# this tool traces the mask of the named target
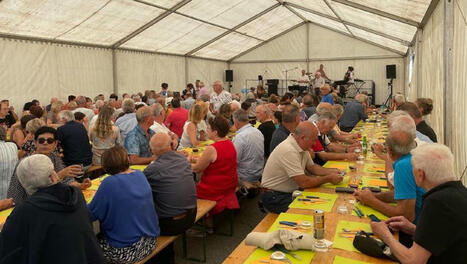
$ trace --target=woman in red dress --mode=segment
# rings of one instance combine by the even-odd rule
[[[201,199],[213,200],[217,202],[216,206],[210,211],[209,216],[211,216],[221,212],[225,209],[239,209],[239,204],[235,192],[238,183],[237,168],[237,156],[235,148],[232,142],[226,136],[230,128],[229,122],[223,117],[217,116],[217,117],[209,119],[207,132],[210,139],[216,142],[207,147],[200,158],[192,164],[193,171],[197,173],[203,173],[200,181],[197,185],[197,197]]]

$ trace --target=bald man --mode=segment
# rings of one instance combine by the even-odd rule
[[[290,134],[287,139],[278,145],[271,154],[267,162],[263,172],[261,185],[266,189],[262,197],[263,205],[268,211],[275,213],[285,212],[292,201],[292,192],[301,188],[303,189],[316,187],[329,182],[335,184],[340,183],[343,178],[340,174],[340,171],[336,169],[327,169],[313,163],[313,161],[308,150],[316,143],[318,132],[315,126],[310,122],[301,122],[295,129],[294,133]]]
[[[197,211],[197,201],[195,184],[192,170],[190,164],[184,156],[172,150],[172,140],[170,136],[165,133],[157,133],[150,139],[150,144],[151,150],[156,159],[143,171],[151,187],[155,207],[159,220],[161,235],[171,236],[180,234],[184,232],[194,224]],[[170,245],[157,255],[157,263],[174,263],[174,256],[173,245]]]

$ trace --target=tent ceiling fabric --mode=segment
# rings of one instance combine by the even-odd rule
[[[35,38],[51,41],[63,41],[109,47],[118,47],[182,55],[191,55],[216,59],[227,60],[274,37],[303,22],[302,18],[314,23],[367,41],[403,54],[407,52],[407,44],[411,42],[417,30],[416,24],[422,21],[432,0],[393,0],[389,1],[373,0],[193,0],[32,0],[2,0],[0,4],[0,36],[8,37]],[[404,18],[411,22],[404,23]]]
[[[404,18],[408,19],[412,19],[420,23],[422,21],[423,17],[427,10],[431,0],[393,0],[389,1],[375,0],[346,0],[360,5],[365,6],[391,14]]]

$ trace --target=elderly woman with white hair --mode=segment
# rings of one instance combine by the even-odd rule
[[[356,94],[355,99],[347,103],[344,109],[344,112],[341,118],[340,123],[340,129],[345,132],[350,132],[360,120],[364,120],[368,118],[366,113],[366,109],[368,97],[363,94]]]
[[[467,263],[467,218],[465,214],[467,210],[467,190],[455,173],[454,158],[449,148],[441,144],[425,144],[411,151],[414,177],[417,185],[428,191],[423,197],[423,204],[418,223],[414,224],[402,216],[393,217],[384,222],[372,222],[371,226],[374,233],[390,247],[391,251],[401,263]],[[392,235],[389,229],[405,232],[413,236],[414,242],[412,246],[408,248],[398,242]]]
[[[46,155],[36,154],[22,160],[18,166],[17,171],[18,179],[30,197],[26,202],[16,206],[6,221],[0,237],[0,258],[3,263],[77,263],[103,263],[103,256],[92,227],[84,198],[80,190],[74,187],[60,183],[51,160]]]

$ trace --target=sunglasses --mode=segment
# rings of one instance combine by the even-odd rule
[[[53,138],[40,138],[37,140],[39,144],[44,144],[46,142],[49,144],[53,144],[56,140]]]

